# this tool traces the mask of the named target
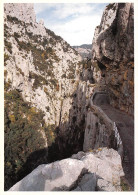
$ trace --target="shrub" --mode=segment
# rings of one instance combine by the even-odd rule
[[[4,62],[7,62],[5,61],[9,60],[9,55],[8,54],[4,54]],[[3,64],[6,65],[5,63]]]
[[[44,92],[47,93],[48,91],[48,90],[45,86],[44,88]]]
[[[7,75],[7,70],[4,70],[4,77],[8,76]]]
[[[8,42],[5,38],[4,40],[4,44],[6,48],[9,52],[11,55],[12,53],[12,46],[10,42]]]
[[[64,73],[62,76],[62,78],[66,78],[66,74]]]
[[[24,76],[24,72],[21,70],[22,69],[16,66],[17,69],[22,76]]]
[[[56,129],[55,125],[49,125],[49,124],[45,126],[45,132],[47,137],[48,145],[49,146],[51,146],[55,141],[56,136],[55,127]]]
[[[38,130],[45,132],[45,130],[42,126],[44,125],[43,114],[41,111],[36,110],[36,108],[30,106],[30,104],[24,101],[22,98],[21,94],[17,91],[15,90],[11,90],[13,91],[5,92],[5,98],[4,125],[5,137],[4,135],[5,142],[4,140],[5,146],[5,190],[9,189],[11,186],[21,179],[31,171],[37,166],[39,165],[38,162],[40,159],[42,163],[46,162],[46,156],[39,156],[39,159],[34,160],[34,156],[33,158],[29,160],[28,157],[33,154],[32,153],[45,147],[45,141],[43,138],[41,134]]]
[[[116,3],[112,3],[106,6],[106,10],[110,10],[111,9],[115,10],[114,4]]]
[[[7,38],[9,34],[8,29],[8,27],[5,23],[4,26],[4,37]]]
[[[21,37],[18,33],[14,32],[14,37],[16,38],[20,38]]]
[[[44,85],[48,85],[48,81],[43,77],[40,75],[34,74],[36,73],[29,72],[29,77],[30,79],[34,79],[33,88],[34,89],[35,89],[42,86],[42,83]]]
[[[51,88],[53,85],[55,89],[57,86],[58,81],[55,79],[51,79],[49,80],[51,84]]]
[[[42,43],[41,43],[43,46],[44,48],[48,43],[48,41],[45,37]]]
[[[130,187],[128,183],[124,177],[121,177],[121,184],[120,184],[122,191],[130,191]]]
[[[92,66],[95,67],[97,73],[100,69],[97,62],[95,62],[97,61],[93,62]]]
[[[56,91],[59,91],[59,84],[57,82]]]
[[[20,23],[20,20],[19,22],[18,18],[7,15],[8,22],[9,21],[13,23]]]
[[[11,86],[11,82],[10,81],[6,82],[4,78],[4,90],[7,91],[9,90]]]

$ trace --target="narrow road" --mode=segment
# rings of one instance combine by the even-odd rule
[[[113,108],[110,104],[109,99],[106,93],[100,93],[100,92],[96,94],[95,95],[93,98],[93,103],[97,106],[99,106],[110,119],[114,122],[115,122],[119,132],[121,138],[123,143],[124,152],[123,163],[122,161],[124,172],[125,172],[125,176],[129,183],[131,187],[131,190],[134,190],[134,121],[133,117],[117,109]]]

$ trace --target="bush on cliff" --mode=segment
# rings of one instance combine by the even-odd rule
[[[24,101],[20,93],[16,90],[8,91],[6,87],[5,98],[5,110],[4,114],[5,120],[5,134],[4,138],[5,148],[5,190],[7,190],[13,185],[25,176],[35,168],[39,165],[47,162],[46,150],[45,145],[46,140],[45,140],[41,133],[41,130],[48,138],[47,142],[51,144],[54,140],[54,134],[52,133],[53,129],[46,127],[45,123],[43,119],[43,113],[30,106],[29,103]],[[51,134],[53,135],[51,139]]]

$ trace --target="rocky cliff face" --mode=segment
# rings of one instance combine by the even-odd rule
[[[134,183],[134,117],[133,119],[134,112],[134,9],[132,3],[113,3],[115,4],[110,4],[106,7],[102,17],[101,24],[96,27],[92,45],[92,64],[93,76],[96,86],[92,99],[93,104],[101,108],[104,113],[107,116],[114,122],[118,130],[115,134],[121,134],[116,136],[121,138],[123,146],[124,153],[123,162],[123,167],[125,171],[126,176],[133,189]],[[96,124],[95,124],[91,131],[85,130],[86,135],[97,135]],[[87,148],[94,143],[92,138],[86,146]],[[97,122],[96,121],[95,116],[93,121]],[[127,170],[131,170],[129,174]],[[119,147],[119,152],[122,147]]]
[[[54,150],[58,149],[61,145],[63,149],[66,144],[66,140],[64,138],[68,139],[69,145],[74,136],[73,129],[78,132],[75,139],[77,140],[82,137],[82,132],[79,133],[79,124],[84,118],[83,114],[79,114],[78,125],[72,125],[72,119],[74,122],[78,119],[73,115],[76,115],[76,111],[72,109],[72,104],[75,104],[75,98],[79,99],[76,94],[79,82],[78,80],[81,67],[81,58],[61,37],[57,36],[51,31],[45,28],[42,21],[38,23],[36,22],[33,4],[5,4],[4,25],[4,41],[5,45],[4,58],[5,91],[5,143],[10,142],[9,143],[13,146],[11,148],[6,144],[5,145],[6,157],[6,170],[8,169],[10,175],[14,168],[14,173],[17,173],[25,162],[29,155],[34,151],[49,147],[54,143],[59,132],[60,136],[60,140],[56,141],[56,146],[54,145]],[[72,136],[67,135],[65,130],[69,130],[67,132],[72,132]],[[72,148],[70,148],[70,152],[65,154],[67,157],[70,153]],[[54,156],[49,159],[59,158]],[[48,153],[52,155],[50,148]],[[44,162],[46,162],[47,157],[46,156]],[[12,157],[17,153],[16,157]],[[21,141],[21,136],[24,139]],[[58,151],[57,154],[61,155]],[[18,140],[17,144],[15,140]],[[62,131],[60,130],[62,126]]]
[[[102,17],[101,24],[96,28],[94,37],[93,41],[92,54],[92,61],[95,67],[94,71],[95,79],[96,80],[106,85],[108,90],[110,94],[111,103],[114,107],[118,108],[131,115],[133,115],[134,109],[133,107],[134,103],[134,74],[133,76],[134,70],[134,9],[132,3],[122,4],[124,3],[115,4],[115,3],[107,6],[104,12]],[[96,73],[97,72],[96,67],[100,68],[99,69],[100,76],[98,77]]]
[[[19,19],[21,21],[28,23],[33,22],[31,23],[36,23],[36,18],[34,10],[33,4],[29,4],[25,3],[21,4],[16,4],[12,3],[10,4],[5,4],[4,11],[4,12],[6,15],[10,15],[11,17],[15,17]]]
[[[49,164],[45,165],[41,165],[27,176],[12,187],[9,191],[121,191],[120,184],[120,177],[124,175],[121,164],[121,159],[117,152],[112,149],[103,148],[103,149],[96,150],[88,153],[80,152],[78,154],[74,155],[70,158],[59,161]],[[106,170],[107,174],[104,174]]]
[[[13,89],[18,89],[22,94],[24,99],[32,103],[32,105],[41,110],[45,113],[45,121],[50,124],[59,124],[60,117],[61,103],[66,95],[67,102],[66,105],[70,106],[69,98],[73,93],[76,89],[76,77],[75,77],[77,66],[81,59],[74,51],[64,40],[57,36],[52,32],[44,27],[42,23],[36,23],[33,9],[33,5],[27,4],[23,5],[13,4],[9,4],[5,6],[5,66],[6,82],[10,81]],[[16,16],[17,11],[18,15]],[[25,9],[28,14],[27,15]],[[69,109],[68,107],[67,113]]]
[[[120,190],[120,178],[122,170],[120,161],[123,155],[124,140],[125,136],[120,137],[120,133],[129,127],[133,128],[133,121],[129,115],[130,124],[124,126],[129,116],[127,114],[122,117],[123,121],[119,121],[123,113],[113,110],[113,106],[133,115],[133,8],[133,4],[110,4],[105,10],[100,25],[96,29],[93,41],[92,54],[92,61],[87,62],[82,60],[81,56],[60,37],[55,35],[55,33],[44,27],[43,21],[36,23],[33,4],[5,4],[4,27],[4,34],[5,48],[4,55],[5,69],[4,73],[5,79],[5,189],[9,189],[14,184],[28,174],[39,165],[70,157],[73,154],[83,150],[86,153],[82,152],[72,157],[78,160],[69,159],[60,161],[47,165],[42,165],[10,190],[73,190],[77,191],[96,190],[100,190],[113,191]],[[78,171],[74,174],[73,179],[68,183],[66,178],[63,186],[59,185],[66,177],[65,173],[67,168],[67,176],[70,176],[70,164],[76,170],[76,163],[80,165]],[[117,157],[119,164],[114,170],[114,162]],[[102,172],[107,164],[109,175]],[[105,149],[99,154],[103,147],[113,148],[111,152]],[[35,176],[33,182],[28,184],[27,180]],[[132,133],[129,133],[129,142],[133,140]],[[133,160],[133,143],[130,152]],[[95,167],[88,166],[93,163],[93,157],[95,161]],[[87,153],[94,150],[94,154],[89,156]],[[40,185],[36,186],[38,178],[40,178]],[[120,36],[127,38],[121,42]],[[51,167],[56,167],[52,174]],[[95,173],[103,178],[95,177]],[[118,151],[119,155],[113,149]],[[85,156],[84,160],[81,156]],[[64,162],[67,167],[64,167]]]
[[[92,46],[91,44],[82,44],[84,45],[76,46],[72,46],[81,56],[83,58],[88,58],[86,57],[90,58],[92,57],[92,56],[91,52]]]

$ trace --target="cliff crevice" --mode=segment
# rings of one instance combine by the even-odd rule
[[[128,181],[127,188],[133,190],[134,180],[134,122],[133,120],[134,110],[134,9],[132,3],[116,3],[110,4],[106,7],[102,17],[100,25],[96,27],[92,45],[92,55],[91,60],[82,60],[81,56],[65,41],[50,30],[45,27],[43,21],[36,22],[33,4],[10,4],[5,4],[4,23],[4,71],[5,93],[5,186],[6,190],[13,186],[10,190],[26,191],[37,190],[82,191],[121,191],[121,181],[120,177],[124,175],[122,167],[122,162],[125,174],[125,177]],[[128,167],[131,171],[130,177],[127,171]],[[128,165],[125,159],[128,158]]]

